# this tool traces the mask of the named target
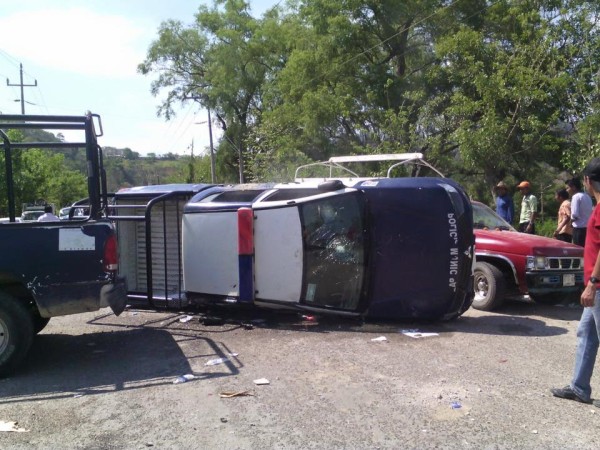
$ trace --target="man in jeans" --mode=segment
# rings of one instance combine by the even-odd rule
[[[587,193],[583,192],[580,180],[577,177],[566,181],[566,187],[567,191],[571,196],[571,215],[573,230],[573,243],[580,246],[584,246],[586,237],[586,229],[588,221],[592,212],[593,206],[591,198]]]
[[[577,401],[583,403],[592,403],[591,394],[592,390],[590,383],[600,342],[600,291],[598,287],[600,280],[600,208],[595,207],[587,225],[587,232],[584,250],[584,279],[586,283],[585,288],[581,296],[580,301],[584,308],[577,331],[577,343],[574,372],[571,384],[563,388],[557,388],[551,389],[552,394],[557,397]],[[584,169],[584,185],[587,191],[595,198],[596,202],[600,201],[600,158],[593,158]],[[594,400],[593,405],[600,408],[600,400]]]

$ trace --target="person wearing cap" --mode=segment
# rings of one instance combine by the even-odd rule
[[[520,191],[522,195],[520,217],[518,231],[535,235],[535,221],[537,217],[537,198],[530,192],[531,186],[528,181],[523,181],[516,186]]]
[[[558,189],[555,194],[555,198],[560,204],[558,212],[558,220],[557,227],[553,234],[553,238],[566,242],[571,243],[573,230],[571,223],[571,203],[569,200],[569,195],[566,189]]]
[[[506,184],[501,180],[495,187],[496,194],[497,194],[495,202],[496,202],[496,213],[511,225],[514,217],[514,203],[512,197],[508,193],[508,188]]]
[[[556,397],[593,405],[600,408],[600,400],[592,400],[591,380],[600,341],[600,208],[594,207],[587,226],[586,240],[584,247],[584,279],[585,287],[580,297],[580,303],[584,307],[577,331],[577,342],[573,377],[570,384],[562,388],[551,388],[551,393]],[[586,189],[595,199],[597,204],[600,200],[600,158],[593,158],[584,169],[584,185]]]
[[[573,229],[573,243],[583,247],[585,243],[587,226],[588,221],[592,213],[593,208],[592,199],[586,192],[582,192],[582,188],[580,180],[577,178],[572,178],[566,182],[566,190],[571,196],[571,217]]]

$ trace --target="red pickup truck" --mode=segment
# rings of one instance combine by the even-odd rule
[[[472,306],[477,309],[490,311],[499,307],[507,296],[528,294],[531,299],[537,302],[554,304],[567,300],[576,300],[583,287],[583,247],[540,236],[520,233],[488,207],[478,202],[473,202],[474,230],[476,241],[476,261],[474,271],[474,284],[475,296]]]

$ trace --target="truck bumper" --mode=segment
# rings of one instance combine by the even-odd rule
[[[526,273],[526,281],[529,294],[545,294],[561,292],[578,292],[583,286],[583,275],[581,271],[576,272],[570,271],[553,271],[535,272],[531,271]],[[574,279],[574,284],[571,283]]]
[[[105,307],[110,307],[117,316],[124,310],[127,300],[125,279],[121,277],[115,277],[115,279],[98,281],[92,281],[76,283],[45,285],[39,285],[32,289],[41,317],[50,317],[95,311]]]

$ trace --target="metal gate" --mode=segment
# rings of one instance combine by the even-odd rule
[[[196,193],[212,186],[208,185],[166,185],[124,189],[116,193],[111,217],[116,223],[120,259],[119,274],[127,279],[129,301],[132,306],[160,309],[165,308],[182,308],[188,305],[183,278],[181,238],[182,230],[182,214],[185,203]]]

